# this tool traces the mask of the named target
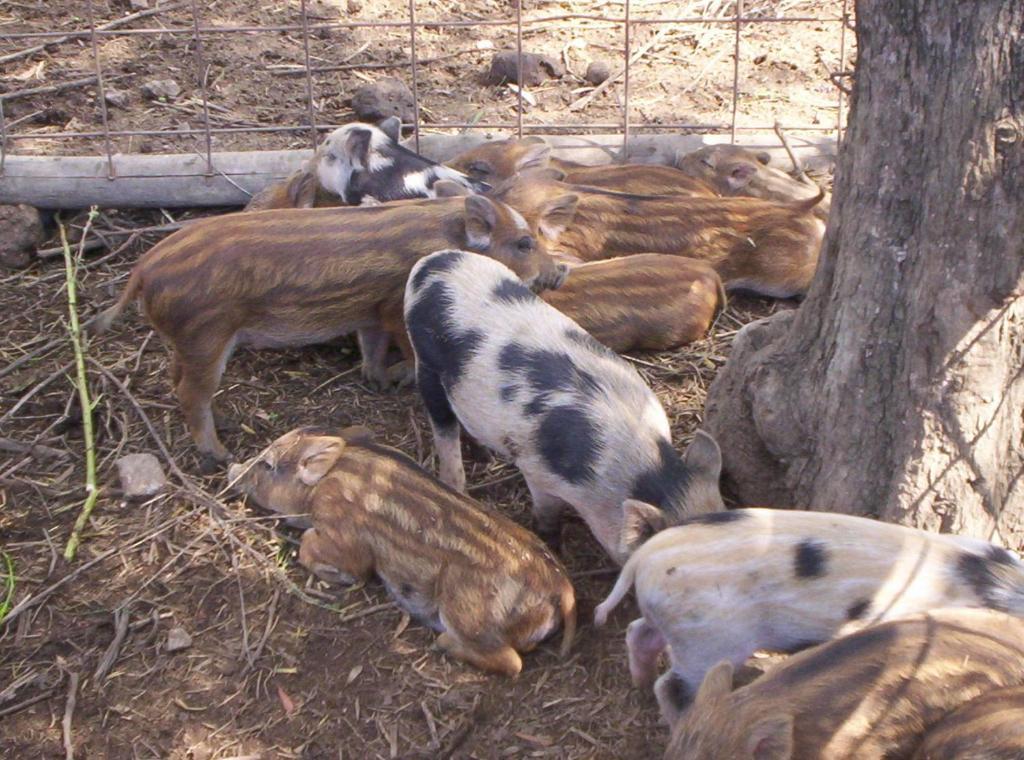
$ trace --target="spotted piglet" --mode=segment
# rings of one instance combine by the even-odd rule
[[[460,453],[460,429],[521,469],[530,491],[539,534],[557,546],[561,513],[566,503],[577,510],[610,556],[621,564],[650,525],[673,525],[686,517],[723,508],[718,486],[721,459],[713,438],[700,432],[682,459],[672,446],[667,417],[658,400],[631,365],[587,334],[573,321],[535,296],[508,267],[466,251],[448,250],[429,255],[413,268],[406,287],[405,315],[416,358],[416,379],[431,421],[442,481],[464,491],[465,475]],[[643,499],[657,515],[635,514],[622,504],[630,499]]]
[[[934,533],[859,517],[831,513],[761,509],[743,509],[702,516],[653,536],[630,557],[609,597],[595,610],[595,622],[600,626],[634,584],[642,617],[629,624],[626,638],[633,684],[648,687],[657,674],[657,660],[667,645],[672,668],[658,679],[654,689],[664,718],[670,725],[686,707],[708,669],[722,659],[739,666],[757,649],[793,651],[875,623],[941,607],[990,608],[1024,616],[1024,566],[1007,551],[978,539]],[[641,504],[633,509],[657,511]]]

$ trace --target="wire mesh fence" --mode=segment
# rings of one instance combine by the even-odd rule
[[[850,48],[848,33],[853,27],[849,0],[802,3],[779,0],[609,0],[566,6],[574,12],[549,12],[544,1],[526,11],[521,0],[496,7],[486,0],[475,10],[427,0],[393,0],[386,13],[375,13],[376,0],[361,18],[325,18],[322,7],[309,0],[265,4],[263,9],[280,17],[280,23],[233,23],[234,16],[218,2],[164,2],[119,16],[111,1],[68,2],[68,15],[55,30],[41,30],[12,16],[0,29],[0,68],[5,74],[0,104],[0,171],[8,151],[35,152],[33,145],[64,142],[105,155],[112,175],[114,153],[132,149],[132,138],[164,137],[197,141],[212,173],[214,151],[225,136],[284,135],[303,138],[314,148],[320,133],[340,126],[335,111],[322,95],[326,76],[366,76],[365,71],[407,71],[412,99],[412,124],[417,145],[421,130],[507,130],[515,134],[601,131],[622,135],[626,143],[635,132],[697,130],[724,133],[735,141],[739,132],[771,130],[774,123],[740,118],[744,96],[741,75],[745,37],[752,28],[769,29],[768,36],[786,37],[787,29],[802,26],[830,34],[832,63],[817,78],[834,86],[831,119],[816,118],[813,123],[786,123],[786,130],[832,133],[841,138],[845,109],[845,89],[842,84]],[[469,118],[446,118],[423,104],[424,73],[439,65],[458,71],[467,52],[485,56],[494,47],[478,43],[475,49],[423,56],[420,35],[484,30],[499,35],[521,61],[527,37],[542,46],[541,35],[554,28],[613,33],[616,44],[603,46],[614,60],[608,80],[575,90],[568,112],[572,118],[538,119],[529,116],[531,96],[519,65],[517,81],[505,83],[514,100],[511,118],[489,118],[482,111]],[[636,71],[668,31],[701,30],[695,51],[711,63],[731,54],[731,72],[724,118],[650,118],[638,110],[632,92]],[[172,114],[185,111],[187,123],[145,126],[111,118],[111,95],[119,81],[131,75],[113,65],[117,43],[141,38],[174,49],[179,75],[187,71],[192,89],[191,108],[157,102]],[[226,76],[244,81],[254,70],[235,70],[215,57],[231,38],[256,47],[276,34],[300,43],[300,62],[265,66],[281,82],[267,94],[301,93],[301,110],[288,108],[274,112],[272,102],[261,120],[243,119],[216,102],[215,91]],[[34,113],[10,118],[11,107],[28,99],[55,98],[84,88],[93,100],[95,128],[73,118],[41,130],[34,127]],[[22,86],[63,48],[74,51],[79,74],[39,87]],[[360,32],[379,33],[387,60],[359,60],[370,44],[341,55],[331,35]],[[600,111],[614,117],[587,119],[585,106],[600,97],[610,97],[613,105]],[[361,0],[348,0],[345,11],[361,11]],[[131,0],[133,5],[146,6],[145,0]]]

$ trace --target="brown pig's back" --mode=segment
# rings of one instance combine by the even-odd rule
[[[321,322],[360,320],[372,315],[382,298],[397,296],[400,305],[404,281],[415,261],[437,249],[462,243],[461,198],[362,208],[284,209],[230,215],[197,222],[163,240],[140,260],[141,296],[147,314],[160,332],[171,335],[182,330],[185,324],[208,320],[240,327],[268,318],[290,320],[307,318],[315,306],[328,311],[315,316]]]
[[[521,576],[530,585],[531,578],[538,581],[538,590],[551,588],[557,575],[565,579],[565,572],[543,542],[531,532],[500,514],[451,489],[430,475],[404,454],[389,447],[368,443],[364,445],[349,445],[331,472],[318,487],[314,524],[331,521],[335,503],[341,505],[355,529],[363,533],[365,540],[373,545],[375,554],[385,552],[404,563],[436,568],[454,561],[480,568],[482,572],[491,573],[501,567],[503,574]],[[326,488],[329,499],[321,499],[321,490]]]

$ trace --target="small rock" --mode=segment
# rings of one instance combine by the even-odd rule
[[[148,10],[151,7],[150,0],[129,0],[129,4],[132,11]]]
[[[536,86],[542,83],[548,77],[560,78],[565,72],[564,68],[559,61],[548,56],[525,52],[522,55],[522,81],[524,86]],[[498,85],[507,82],[518,83],[517,56],[516,51],[503,51],[494,54],[486,79],[487,83],[491,85]]]
[[[165,648],[168,653],[172,653],[189,648],[192,644],[192,638],[184,628],[177,626],[169,630]]]
[[[405,124],[411,124],[415,118],[414,106],[412,93],[403,81],[395,78],[385,77],[372,84],[360,88],[352,96],[351,107],[360,121],[376,122],[395,115]]]
[[[145,83],[141,87],[141,91],[144,97],[153,100],[163,98],[172,99],[178,96],[181,92],[181,88],[175,80],[168,79],[162,80],[151,80]]]
[[[123,109],[128,107],[129,97],[128,93],[125,91],[112,88],[105,89],[105,99],[108,104]]]
[[[139,453],[125,456],[117,460],[116,464],[124,496],[129,499],[152,496],[161,491],[168,482],[159,461],[152,453]]]
[[[36,249],[44,240],[44,232],[39,213],[34,207],[22,204],[16,205],[0,205],[0,266],[11,268],[24,268],[32,263]]]
[[[584,79],[589,83],[596,86],[601,84],[607,80],[611,74],[609,65],[603,61],[592,61],[589,65],[585,74]]]
[[[358,14],[362,9],[362,2],[359,0],[347,0],[347,9],[348,13],[353,14]]]

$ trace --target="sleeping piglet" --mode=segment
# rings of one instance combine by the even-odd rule
[[[722,659],[738,666],[758,649],[793,651],[878,622],[943,607],[984,607],[1024,615],[1024,566],[1005,550],[978,539],[929,532],[854,516],[824,512],[759,509],[741,509],[702,516],[653,536],[631,556],[608,598],[594,612],[599,626],[634,585],[642,617],[629,624],[626,637],[631,675],[636,686],[646,686],[655,680],[658,656],[668,646],[672,668],[658,679],[655,690],[664,719],[671,724],[686,707],[707,669]],[[634,504],[634,510],[648,509],[656,516],[655,509]]]
[[[451,655],[486,670],[515,677],[522,668],[521,652],[529,652],[562,625],[561,655],[567,654],[575,632],[576,608],[574,592],[565,570],[538,538],[512,521],[439,483],[400,451],[374,443],[365,428],[349,428],[337,434],[311,427],[290,431],[249,462],[231,466],[228,481],[262,507],[290,516],[292,522],[305,527],[299,557],[302,565],[325,581],[349,584],[378,576],[396,603],[417,620],[439,632],[437,644]]]
[[[335,130],[328,135],[305,166],[284,180],[269,186],[253,196],[244,211],[253,211],[280,208],[308,208],[337,205],[370,205],[397,200],[438,197],[434,188],[436,181],[447,180],[463,187],[469,192],[479,193],[490,189],[488,184],[471,179],[459,171],[437,163],[405,148],[399,143],[401,124],[397,117],[391,117],[376,125],[360,122],[348,124]]]
[[[539,533],[553,544],[559,543],[561,511],[568,504],[577,510],[608,554],[622,564],[653,520],[647,513],[635,514],[622,504],[632,498],[656,505],[653,521],[663,528],[687,517],[723,508],[718,485],[721,461],[718,446],[708,434],[699,433],[683,458],[673,448],[668,420],[658,399],[632,366],[584,331],[578,324],[538,298],[509,268],[480,255],[447,249],[422,259],[410,272],[404,303],[406,322],[416,359],[416,378],[432,427],[442,481],[461,491],[466,487],[460,448],[460,424],[476,440],[514,464],[524,473]]]

